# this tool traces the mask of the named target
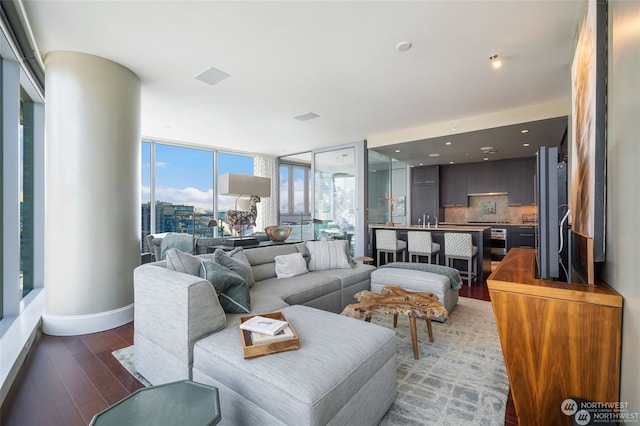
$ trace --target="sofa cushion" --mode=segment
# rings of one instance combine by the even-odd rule
[[[215,380],[233,392],[247,399],[249,404],[261,407],[278,420],[270,424],[313,425],[332,424],[331,420],[353,400],[375,374],[390,363],[393,367],[385,388],[379,389],[380,399],[371,400],[369,404],[390,404],[395,394],[396,335],[393,330],[350,318],[303,306],[291,306],[281,310],[300,336],[301,344],[299,349],[247,360],[243,358],[237,325],[199,340],[194,346],[194,377],[200,378],[200,373]],[[350,423],[357,424],[359,419],[352,418]],[[245,424],[251,424],[245,417]]]
[[[224,250],[220,249],[215,250],[213,260],[223,266],[239,274],[245,281],[249,288],[253,286],[255,282],[251,266],[245,255],[242,247],[238,247],[226,253]]]
[[[252,297],[258,298],[270,296],[276,296],[282,299],[289,305],[304,304],[308,302],[332,293],[339,292],[341,288],[340,280],[334,277],[327,271],[321,271],[319,272],[309,273],[302,276],[280,279],[275,277],[262,281],[251,290]]]
[[[249,313],[251,309],[250,306],[250,295],[248,286],[244,279],[238,274],[214,261],[205,259],[201,261],[200,276],[208,280],[214,287],[218,295],[223,310],[227,313]]]
[[[346,250],[347,246],[347,240],[334,240],[332,241],[307,241],[306,245],[310,255],[310,259],[308,269],[312,271],[332,269],[350,269],[352,266],[348,259]]]
[[[199,276],[200,270],[200,264],[202,259],[200,258],[184,252],[175,248],[171,248],[165,253],[166,263],[166,267],[169,269],[195,276]]]
[[[301,253],[292,253],[290,254],[275,256],[275,271],[278,279],[294,277],[303,274],[308,273],[307,264]]]

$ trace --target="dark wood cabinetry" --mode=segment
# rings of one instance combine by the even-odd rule
[[[439,181],[439,166],[423,166],[421,167],[413,167],[411,170],[412,181],[412,185],[436,184],[437,185]]]
[[[535,248],[535,226],[509,226],[509,249],[514,248]]]
[[[490,161],[492,162],[474,163],[468,164],[467,175],[467,186],[468,194],[507,193],[507,161]]]
[[[572,420],[559,409],[565,399],[577,396],[588,401],[618,401],[620,397],[620,374],[623,298],[606,283],[600,282],[593,286],[535,279],[535,249],[514,249],[509,252],[487,282],[518,421],[521,426],[534,425],[569,425]]]
[[[508,181],[507,179],[508,204],[512,206],[529,205],[535,205],[534,179],[536,164],[536,158],[526,158],[510,160],[507,165]]]
[[[429,223],[435,223],[435,217],[438,216],[439,196],[439,187],[435,184],[428,184],[424,185],[411,185],[411,212],[412,224],[418,224],[418,219],[422,220],[424,214],[429,214]]]
[[[411,169],[412,184],[411,187],[411,220],[412,224],[418,224],[418,219],[422,220],[423,216],[428,214],[430,223],[435,223],[435,218],[438,214],[440,203],[440,193],[439,186],[440,176],[439,166],[426,166],[424,167],[415,167]]]
[[[493,161],[478,163],[459,164],[440,166],[440,202],[442,207],[469,207],[469,201],[468,196],[475,194],[508,194],[508,204],[512,206],[535,205],[534,180],[536,162],[535,157],[518,159]],[[424,168],[413,168],[412,182],[419,182],[434,181],[433,170],[428,171]]]
[[[468,200],[467,179],[467,171],[470,165],[462,164],[458,165],[441,166],[440,193],[441,206],[446,207],[467,207],[469,204]]]

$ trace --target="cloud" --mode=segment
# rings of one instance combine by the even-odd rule
[[[168,162],[158,161],[156,161],[155,165],[158,169],[159,168],[167,167],[169,164]]]
[[[182,188],[184,189],[168,187],[156,187],[156,200],[158,201],[169,202],[173,204],[190,205],[194,206],[198,211],[211,210],[213,207],[213,189],[208,189],[206,192],[192,187]],[[143,195],[145,190],[143,186]]]

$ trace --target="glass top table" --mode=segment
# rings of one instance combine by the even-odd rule
[[[218,390],[217,388],[187,380],[140,389],[103,411],[95,415],[90,424],[94,426],[102,426],[151,425],[155,426],[184,424],[189,425],[215,425],[221,420]]]

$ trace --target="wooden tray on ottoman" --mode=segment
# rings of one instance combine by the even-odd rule
[[[287,324],[292,332],[294,337],[288,339],[267,343],[255,345],[253,343],[250,331],[239,328],[243,350],[243,355],[245,359],[286,351],[298,349],[299,347],[299,338],[291,323]],[[271,312],[273,313],[260,314],[260,316],[276,319],[288,322],[285,316],[280,312]],[[242,317],[238,320],[242,323],[253,317],[254,315]]]

